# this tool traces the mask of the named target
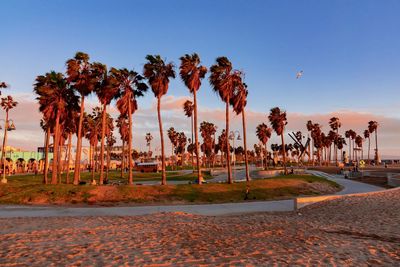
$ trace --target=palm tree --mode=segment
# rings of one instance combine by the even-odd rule
[[[380,159],[379,160],[378,147],[377,133],[378,127],[378,122],[376,121],[369,121],[368,125],[368,129],[370,133],[374,133],[375,131],[375,141],[376,145],[375,152],[375,157],[376,163],[379,163]]]
[[[369,138],[368,139],[368,164],[370,164],[370,133],[368,129],[366,129],[363,134],[365,139]]]
[[[64,121],[64,130],[67,135],[68,140],[67,157],[67,164],[66,179],[66,183],[69,184],[70,169],[71,155],[72,139],[72,135],[77,132],[77,126],[79,119],[79,111],[78,109],[74,110],[70,109],[66,111],[68,112],[67,118],[69,118]],[[77,103],[76,101],[76,106],[78,107]]]
[[[145,140],[146,140],[146,144],[148,147],[148,156],[151,157],[151,142],[153,139],[153,135],[152,137],[151,133],[146,133]]]
[[[6,156],[5,152],[7,139],[7,131],[13,128],[13,124],[9,125],[9,111],[15,107],[17,106],[18,102],[14,101],[12,97],[11,96],[7,96],[7,97],[1,99],[1,104],[0,104],[3,110],[5,110],[6,114],[4,130],[3,144],[2,151],[3,174],[3,179],[2,177],[1,183],[7,183],[7,180],[5,175],[6,171],[6,166],[5,162],[6,160]]]
[[[193,135],[194,131],[193,126],[194,128],[193,116],[194,106],[191,100],[186,100],[183,105],[183,110],[185,114],[189,119],[190,117],[191,123],[191,138],[189,141],[192,145],[194,141],[194,139]],[[194,171],[194,160],[193,151],[191,152],[192,158],[192,163],[193,173]]]
[[[344,162],[342,150],[344,146],[345,144],[346,146],[346,142],[345,138],[340,135],[339,136],[337,139],[337,146],[338,148],[341,152],[341,158],[342,162]]]
[[[114,76],[110,77],[107,71],[107,67],[100,63],[92,63],[93,72],[97,74],[94,76],[99,77],[94,90],[102,106],[101,140],[100,157],[100,175],[99,184],[102,185],[104,177],[104,156],[106,132],[106,117],[107,110],[106,112],[107,107],[111,102],[115,97],[116,99],[118,92],[119,94],[119,89],[117,81],[115,81]]]
[[[201,81],[205,76],[207,72],[207,67],[200,65],[201,63],[199,56],[195,53],[191,55],[187,54],[181,57],[180,74],[181,78],[190,91],[193,95],[193,111],[194,119],[192,128],[192,134],[194,130],[195,136],[195,142],[196,156],[200,155],[199,148],[197,117],[197,97],[196,95],[201,85]],[[197,163],[198,183],[201,184],[202,182],[200,163],[199,158],[197,158]],[[185,112],[188,116],[189,113],[185,111]],[[193,153],[192,155],[192,162],[193,160]],[[193,141],[193,135],[192,137],[192,143]],[[190,103],[185,104],[189,105]]]
[[[363,150],[362,146],[363,148],[362,142],[363,144],[363,138],[359,135],[358,134],[355,138],[355,144],[356,144],[358,148],[358,149],[356,150],[361,149],[361,160],[363,157]],[[356,159],[358,162],[357,151],[356,153]]]
[[[353,130],[347,130],[345,133],[345,137],[348,138],[349,142],[349,156],[348,156],[351,162],[351,131]]]
[[[161,114],[161,100],[162,96],[166,94],[168,90],[170,78],[175,78],[174,66],[172,62],[166,64],[160,55],[147,55],[146,58],[147,62],[144,66],[143,75],[147,78],[155,97],[157,98],[157,110],[159,125],[161,145],[162,163],[162,180],[161,184],[166,185],[165,159],[164,142],[162,125]]]
[[[232,98],[231,99],[231,104],[233,107],[233,109],[237,115],[241,114],[242,116],[242,126],[243,136],[244,154],[245,158],[246,178],[246,182],[250,181],[250,177],[248,163],[248,158],[246,130],[246,123],[245,108],[247,104],[247,97],[248,93],[247,86],[246,84],[242,82],[238,82],[236,87]]]
[[[113,133],[114,132],[110,131],[106,138],[107,144],[107,162],[106,175],[106,179],[105,179],[108,184],[109,178],[110,163],[111,159],[111,149],[116,142],[116,138],[113,135]]]
[[[37,99],[39,103],[39,109],[47,120],[52,120],[54,125],[53,162],[51,184],[57,184],[57,164],[59,160],[59,148],[61,132],[60,130],[60,126],[67,118],[68,114],[67,110],[71,110],[73,105],[75,105],[78,101],[77,97],[68,85],[67,81],[62,73],[53,72],[47,73],[43,76],[38,76],[34,85],[34,92],[38,95]]]
[[[309,151],[310,156],[311,156],[312,163],[314,166],[314,149],[313,138],[311,138],[311,142],[312,144],[310,145],[311,151]],[[311,120],[309,120],[306,125],[307,129],[310,133],[313,131],[313,127],[314,125]]]
[[[175,148],[177,146],[178,142],[178,132],[175,131],[174,127],[170,127],[167,132],[168,138],[170,139],[171,145],[171,161],[172,163],[172,158],[174,154]]]
[[[123,178],[123,174],[125,166],[124,164],[125,160],[125,145],[128,140],[129,130],[127,119],[128,121],[128,119],[126,114],[120,114],[116,122],[116,125],[119,130],[121,141],[122,139],[122,143],[121,162],[121,176],[120,174],[121,179]]]
[[[284,134],[284,130],[287,123],[286,112],[282,111],[281,111],[279,107],[275,107],[270,110],[270,113],[268,117],[270,121],[272,127],[279,137],[280,134],[281,138],[283,153],[283,159],[284,173],[287,174],[286,163],[286,154],[285,149]]]
[[[113,86],[119,88],[120,92],[120,97],[117,102],[117,107],[120,113],[128,115],[128,125],[129,129],[128,140],[128,153],[129,171],[128,184],[133,185],[133,174],[132,145],[132,115],[138,108],[136,98],[139,97],[144,96],[144,93],[147,91],[148,87],[143,81],[144,78],[136,72],[132,70],[122,69],[118,69],[112,68],[110,71],[113,82]]]
[[[98,108],[94,108],[92,114],[91,114],[84,116],[84,120],[83,127],[85,132],[85,136],[88,140],[90,145],[90,163],[92,175],[92,179],[91,184],[95,186],[96,182],[94,175],[95,169],[95,158],[97,147],[98,142],[100,135],[99,129],[101,126],[101,120],[102,122],[101,115],[102,111],[97,107]]]
[[[97,83],[98,79],[94,74],[92,70],[92,66],[89,62],[89,55],[85,53],[81,52],[77,52],[74,58],[70,59],[66,62],[67,66],[67,80],[80,95],[81,98],[80,103],[80,114],[78,126],[77,140],[74,179],[73,184],[76,185],[79,183],[80,177],[81,151],[82,151],[82,126],[85,107],[84,104],[85,97],[92,93]]]
[[[265,157],[266,160],[265,167],[263,162],[262,164],[265,170],[266,169],[268,168],[267,161],[267,143],[270,138],[271,138],[272,130],[272,129],[268,127],[265,123],[262,123],[258,125],[256,129],[256,134],[261,143],[264,145],[266,154]]]
[[[205,121],[203,121],[200,125],[200,131],[203,141],[201,148],[207,159],[210,159],[214,151],[214,149],[215,139],[213,138],[217,130],[217,127],[212,123]]]
[[[357,135],[357,133],[355,131],[351,130],[350,131],[350,135],[351,139],[353,142],[352,147],[353,145],[353,153],[352,157],[354,161],[355,159],[355,139]]]
[[[45,152],[45,160],[43,168],[43,183],[46,184],[48,183],[47,177],[48,173],[48,160],[49,144],[51,133],[52,126],[48,124],[50,124],[50,122],[44,116],[42,120],[41,118],[40,125],[43,130],[44,130],[45,134],[45,140],[44,144]]]
[[[234,93],[235,88],[239,82],[243,79],[241,78],[242,74],[241,71],[233,70],[232,63],[225,57],[218,57],[216,60],[216,64],[212,65],[210,69],[211,74],[209,79],[214,91],[218,93],[221,99],[226,105],[226,125],[225,132],[229,134],[229,106]],[[230,149],[227,149],[226,158],[227,156],[228,180],[229,184],[233,183],[231,171],[230,153]],[[229,148],[230,147],[228,138],[226,138],[226,147]]]
[[[332,130],[335,131],[336,131],[337,136],[339,134],[338,131],[341,126],[341,122],[340,122],[339,118],[335,117],[332,117],[329,122],[329,124]],[[334,140],[335,156],[335,162],[336,166],[338,163],[338,159],[337,152],[338,152],[337,145],[335,141],[336,139]]]

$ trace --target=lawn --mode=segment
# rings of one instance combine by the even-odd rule
[[[193,185],[188,184],[160,186],[156,185],[148,186],[110,185],[100,186],[84,185],[76,186],[68,184],[52,185],[45,185],[41,184],[41,177],[27,176],[9,177],[9,183],[0,185],[0,204],[57,204],[61,205],[70,204],[98,204],[103,205],[144,204],[208,203],[237,202],[241,202],[245,201],[246,193],[246,183],[224,184],[215,184]],[[339,190],[339,186],[335,183],[322,178],[308,175],[288,175],[267,179],[250,181],[250,192],[247,196],[246,200],[262,200],[287,199],[301,195],[316,195],[333,193]]]

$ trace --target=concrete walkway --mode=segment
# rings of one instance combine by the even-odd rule
[[[212,204],[192,205],[174,205],[152,206],[116,207],[62,207],[46,206],[42,207],[34,206],[24,206],[20,205],[16,206],[0,206],[0,218],[21,217],[37,217],[72,216],[130,216],[150,214],[164,212],[183,212],[200,215],[207,215],[211,216],[253,212],[271,212],[294,211],[294,202],[291,198],[290,200],[266,201],[239,203]],[[306,171],[317,176],[323,177],[336,182],[345,188],[336,194],[342,195],[355,193],[370,192],[382,190],[383,188],[341,178],[339,175],[332,175],[317,171]]]
[[[335,194],[338,195],[344,195],[349,194],[362,193],[378,191],[383,190],[384,188],[352,180],[348,179],[344,179],[344,175],[338,175],[328,174],[320,171],[308,170],[306,172],[316,176],[322,177],[333,181],[337,183],[343,187],[343,190]]]

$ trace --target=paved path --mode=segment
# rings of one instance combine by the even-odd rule
[[[384,189],[384,188],[368,184],[355,181],[348,179],[344,179],[344,175],[338,175],[328,174],[320,171],[308,170],[305,172],[312,174],[316,176],[318,176],[334,181],[342,186],[343,186],[343,190],[335,194],[338,195],[344,195],[348,194],[361,193],[379,191]]]
[[[42,207],[17,205],[19,206],[0,206],[0,218],[23,217],[37,217],[72,216],[129,216],[149,214],[164,212],[183,212],[201,215],[224,215],[237,213],[256,212],[289,211],[294,211],[294,200],[280,200],[278,201],[266,201],[239,203],[211,204],[195,205],[174,205],[152,206],[118,207],[54,207],[50,206]],[[343,191],[336,193],[341,195],[355,193],[378,191],[384,189],[379,187],[370,185],[341,178],[340,176],[327,174],[322,172],[314,171],[308,171],[309,173],[335,181],[344,187]],[[238,177],[241,175],[237,170]]]
[[[237,203],[214,204],[192,205],[145,206],[125,207],[83,207],[79,208],[69,207],[55,207],[19,206],[2,206],[0,209],[0,218],[21,217],[46,217],[69,216],[128,216],[141,215],[164,212],[184,212],[194,214],[211,216],[250,212],[292,211],[294,208],[293,200],[282,200],[280,201],[268,201]]]

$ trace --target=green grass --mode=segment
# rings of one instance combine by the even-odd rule
[[[156,203],[160,204],[175,203],[207,203],[240,202],[245,200],[246,183],[191,185],[189,184],[160,186],[130,186],[126,185],[114,186],[109,185],[105,186],[100,186],[84,185],[76,186],[68,184],[52,185],[45,185],[41,183],[42,176],[15,176],[10,178],[8,183],[0,185],[0,204],[66,204],[85,203],[90,204],[115,203],[134,203],[138,204],[147,203]],[[260,180],[255,180],[250,182],[250,194],[247,196],[249,200],[263,200],[286,199],[301,195],[318,195],[322,193],[330,193],[341,188],[335,183],[322,178],[306,175],[290,175]],[[323,184],[328,192],[315,189],[314,183]],[[190,173],[190,177],[196,176]]]

